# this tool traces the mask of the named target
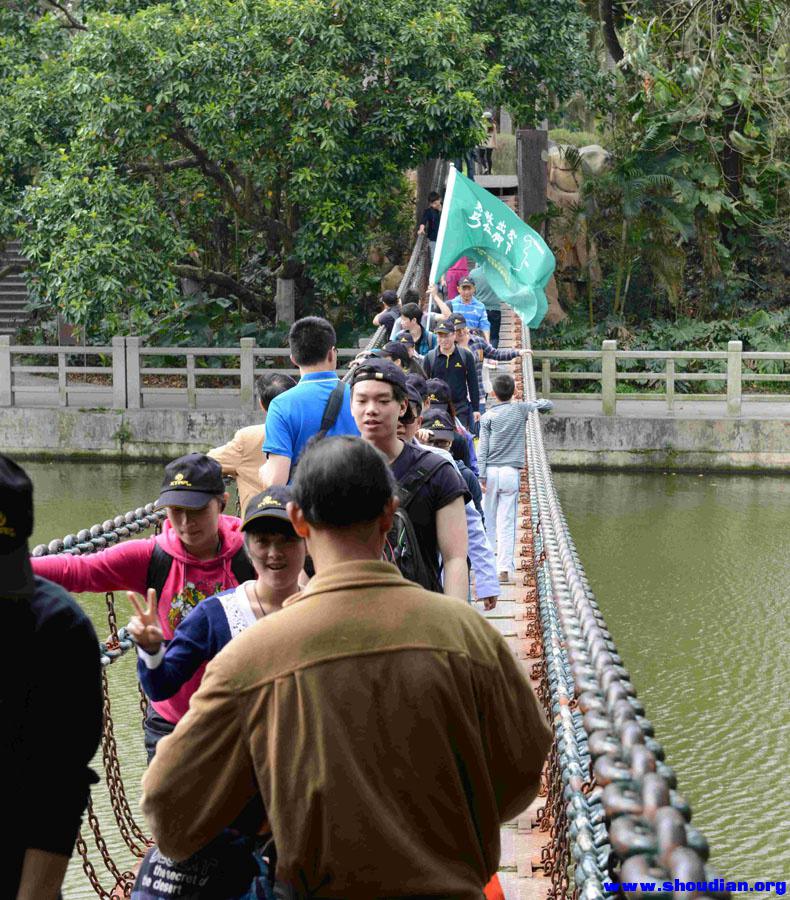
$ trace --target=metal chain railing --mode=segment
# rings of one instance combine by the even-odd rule
[[[113,519],[108,519],[101,523],[68,535],[61,539],[55,539],[46,544],[36,545],[31,554],[34,558],[52,554],[81,555],[100,551],[126,538],[159,524],[167,516],[163,510],[155,510],[155,503],[149,503],[144,506],[117,516]]]
[[[660,888],[665,881],[710,882],[715,876],[707,872],[708,845],[701,833],[690,824],[691,808],[676,792],[676,775],[664,761],[664,753],[619,656],[585,575],[554,488],[537,412],[532,412],[527,425],[528,475],[533,550],[537,563],[537,579],[546,689],[538,691],[554,725],[555,739],[548,769],[549,786],[546,806],[539,816],[541,827],[550,822],[552,840],[543,857],[546,874],[551,877],[553,900],[571,897],[590,900],[614,895],[603,887],[605,882],[634,881]],[[529,356],[523,358],[521,378],[524,399],[535,400],[534,377]],[[696,897],[727,898],[727,891],[709,894],[699,891]],[[523,346],[529,346],[529,332],[523,328]]]

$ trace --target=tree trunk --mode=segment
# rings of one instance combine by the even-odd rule
[[[617,36],[615,19],[616,19],[616,4],[615,0],[599,0],[599,17],[601,24],[602,33],[607,51],[617,65],[624,58],[624,52]]]

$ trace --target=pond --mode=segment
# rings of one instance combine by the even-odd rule
[[[787,651],[790,562],[787,537],[790,518],[790,480],[775,477],[644,473],[557,472],[555,479],[574,540],[615,642],[679,780],[679,789],[694,808],[694,821],[711,843],[713,866],[723,875],[746,880],[783,878],[790,870],[787,824],[790,819],[788,744],[790,709],[786,694],[790,671]],[[155,499],[161,478],[161,465],[28,463],[36,492],[36,527],[33,543],[43,542]],[[137,815],[140,777],[144,767],[140,706],[132,657],[113,664],[109,677],[113,715],[122,768],[132,810]],[[105,791],[96,789],[97,811],[110,847],[121,869],[131,862],[114,825]],[[94,897],[76,857],[69,869],[65,899]],[[104,596],[81,595],[102,637],[108,634]],[[92,843],[88,846],[105,886],[111,882]],[[119,623],[129,618],[125,598],[116,596]]]

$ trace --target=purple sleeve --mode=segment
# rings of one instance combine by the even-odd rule
[[[490,343],[486,342],[480,344],[484,357],[498,361],[509,361],[519,356],[519,351],[515,349],[507,348],[496,349]]]
[[[146,589],[147,571],[153,549],[155,537],[143,540],[130,540],[94,554],[82,556],[60,555],[32,558],[31,563],[35,574],[61,585],[67,590],[79,593],[87,591],[96,592],[119,590],[131,590],[143,594]]]

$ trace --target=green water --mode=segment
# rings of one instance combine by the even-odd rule
[[[561,472],[554,476],[574,539],[611,632],[678,778],[680,789],[695,809],[694,821],[711,841],[713,865],[724,875],[747,880],[784,878],[790,875],[790,815],[788,745],[790,709],[786,694],[790,671],[786,649],[790,574],[788,539],[790,515],[790,479],[763,477],[577,473]],[[36,543],[85,527],[156,497],[161,466],[75,465],[27,464],[36,489]],[[139,705],[132,658],[113,665],[110,675],[113,716],[130,803],[136,813],[139,779],[144,766]],[[99,814],[109,846],[123,869],[130,863],[100,788],[96,792]],[[65,899],[93,897],[77,861],[69,869]],[[107,633],[103,597],[81,596],[102,635]],[[105,886],[111,882],[93,845],[89,847]],[[119,623],[129,614],[119,597]]]

